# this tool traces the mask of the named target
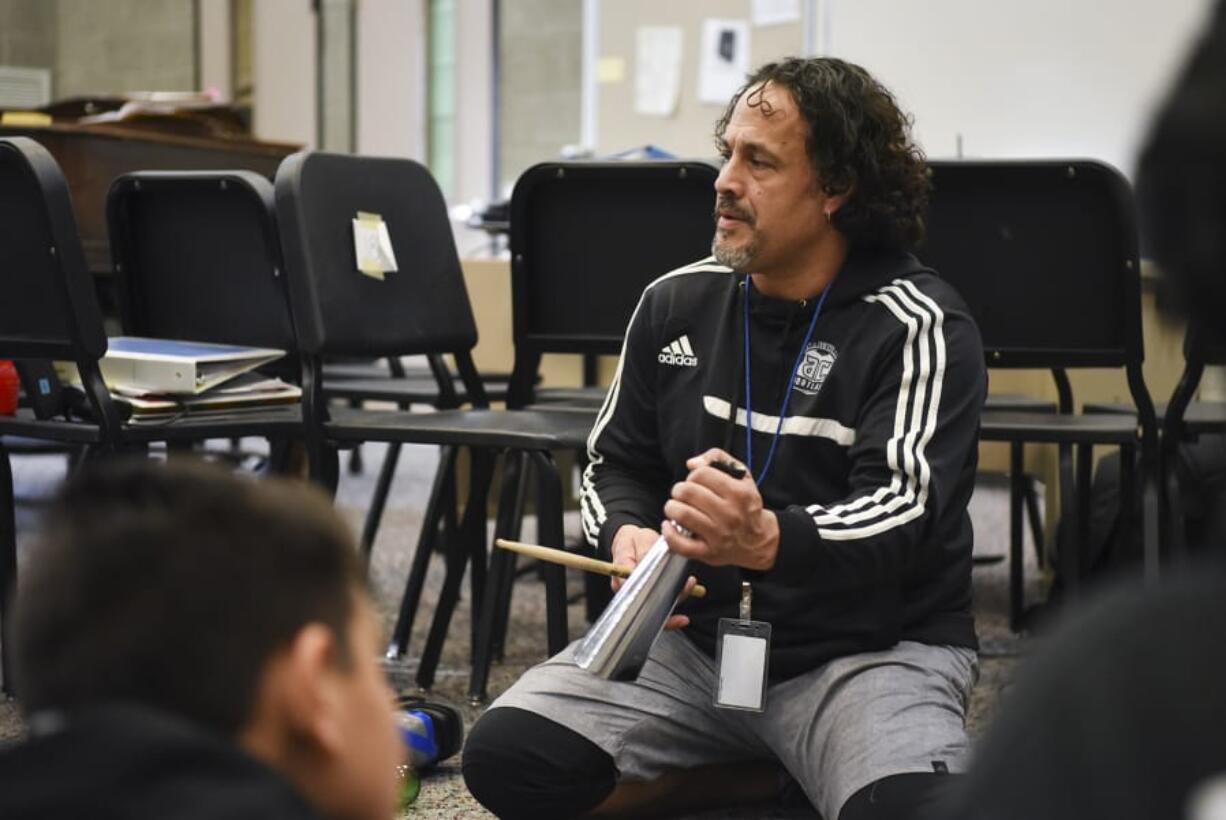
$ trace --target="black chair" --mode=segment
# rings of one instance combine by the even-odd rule
[[[460,375],[446,365],[443,357],[431,354],[425,357],[425,366],[406,368],[398,357],[385,358],[386,367],[376,363],[359,364],[343,361],[326,361],[323,368],[323,390],[325,398],[358,407],[367,402],[392,402],[405,411],[417,405],[446,410],[468,404],[469,398]],[[389,443],[385,453],[360,538],[364,554],[369,554],[378,530],[394,478],[400,455],[400,443]],[[506,401],[509,374],[481,372],[480,376],[488,401]],[[355,444],[350,455],[349,469],[351,473],[360,473],[362,469],[361,446]]]
[[[113,181],[107,197],[108,229],[121,322],[128,335],[274,348],[288,351],[286,356],[259,369],[295,385],[300,377],[296,338],[281,261],[271,182],[256,173],[242,170],[213,171],[150,171],[125,174]],[[270,441],[270,467],[277,472],[285,468],[290,437],[301,439],[302,428],[282,430],[283,436]]]
[[[81,380],[81,389],[52,390],[48,375],[45,394],[65,399],[57,407],[22,408],[15,417],[0,417],[0,435],[85,446],[90,457],[125,451],[143,451],[150,442],[176,443],[251,435],[277,439],[301,427],[298,408],[279,408],[250,413],[181,417],[164,424],[139,424],[127,420],[123,405],[111,399],[97,364],[108,348],[93,280],[86,267],[66,184],[58,166],[47,151],[28,138],[1,138],[0,143],[0,223],[5,226],[0,245],[0,357],[18,360],[28,367],[54,360],[74,363]],[[16,543],[11,466],[4,439],[0,437],[0,590],[8,592],[16,576]],[[0,602],[0,623],[8,615],[6,594]]]
[[[1185,369],[1168,402],[1158,410],[1162,431],[1160,465],[1163,482],[1163,496],[1165,519],[1163,530],[1171,555],[1182,556],[1187,547],[1178,471],[1175,467],[1180,444],[1206,433],[1226,433],[1226,403],[1193,400],[1207,365],[1226,365],[1226,345],[1202,332],[1194,326],[1190,326],[1185,337]]]
[[[1183,348],[1185,364],[1179,380],[1168,401],[1156,403],[1155,410],[1161,433],[1159,466],[1162,491],[1161,500],[1162,504],[1161,531],[1165,549],[1174,557],[1183,555],[1187,548],[1179,473],[1176,467],[1179,446],[1205,433],[1226,433],[1226,403],[1195,400],[1206,365],[1226,365],[1226,346],[1192,323],[1186,328]],[[1085,412],[1134,414],[1132,408],[1118,403],[1086,403]]]
[[[627,323],[645,287],[658,276],[709,254],[713,229],[713,189],[718,170],[708,163],[693,161],[659,162],[545,162],[529,168],[517,179],[511,202],[512,305],[515,357],[509,406],[555,401],[598,406],[604,399],[604,388],[536,388],[538,370],[543,353],[582,354],[589,357],[619,354]]]
[[[472,560],[471,589],[474,631],[482,608],[486,565],[486,502],[496,455],[506,451],[527,453],[537,472],[540,541],[562,548],[561,486],[551,452],[582,447],[590,426],[589,414],[566,411],[491,411],[471,358],[476,331],[442,195],[426,169],[411,160],[345,156],[320,152],[294,154],[281,165],[275,183],[278,218],[304,364],[304,406],[313,473],[326,487],[336,487],[336,447],[367,441],[441,445],[443,466],[453,464],[458,448],[467,447],[472,455],[468,499],[455,541],[447,544],[447,568],[440,599],[416,677],[424,688],[431,686],[450,618],[457,602],[466,564]],[[323,356],[389,357],[428,354],[451,355],[473,408],[417,413],[346,407],[327,403],[320,377]],[[404,654],[438,526],[444,517],[450,469],[437,474],[388,655]],[[358,211],[379,214],[387,227],[399,268],[381,281],[357,272],[351,223]],[[564,574],[555,566],[546,573],[549,651],[559,651],[567,641]]]
[[[511,203],[512,304],[515,353],[508,407],[568,406],[594,413],[604,401],[604,387],[537,388],[539,364],[545,353],[580,354],[589,357],[620,354],[626,327],[645,287],[658,276],[709,254],[713,230],[713,193],[717,170],[707,163],[690,161],[660,162],[546,162],[527,169],[516,182]],[[517,556],[501,549],[492,555],[487,598],[497,603],[483,614],[470,693],[473,700],[484,700],[490,659],[501,657]],[[523,508],[522,494],[517,495],[518,464],[512,463],[500,508],[507,516],[499,521],[500,534],[514,538]],[[609,596],[608,581],[597,576],[585,577],[589,620],[598,615]],[[580,464],[586,461],[586,449],[578,452]]]
[[[1147,577],[1157,573],[1157,427],[1153,405],[1141,375],[1143,352],[1140,317],[1140,284],[1134,209],[1130,188],[1119,172],[1097,161],[964,161],[931,163],[933,184],[928,239],[919,255],[961,292],[981,328],[988,367],[1052,369],[1058,384],[1058,413],[986,411],[982,417],[981,440],[1010,443],[1012,484],[1010,609],[1013,628],[1020,629],[1024,610],[1021,555],[1023,447],[1027,443],[1048,443],[1076,449],[1076,480],[1066,455],[1062,458],[1061,493],[1066,519],[1076,521],[1076,549],[1064,549],[1059,557],[1066,593],[1075,595],[1083,550],[1088,540],[1092,446],[1107,445],[1121,448],[1129,515],[1139,499]],[[1064,371],[1071,368],[1122,368],[1126,375],[1136,418],[1107,414],[1074,414],[1071,389]],[[1130,469],[1139,450],[1140,469]]]

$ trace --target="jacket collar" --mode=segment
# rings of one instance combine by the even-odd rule
[[[850,251],[827,299],[825,306],[826,310],[858,301],[863,296],[878,290],[896,279],[907,277],[930,270],[911,253],[896,249],[858,248]],[[755,291],[752,297],[751,310],[759,314],[784,317],[794,313],[797,307],[810,308],[810,304],[802,305],[796,301],[767,297]]]

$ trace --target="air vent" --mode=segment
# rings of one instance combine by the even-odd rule
[[[8,66],[0,65],[0,109],[32,109],[47,105],[51,100],[51,69]]]

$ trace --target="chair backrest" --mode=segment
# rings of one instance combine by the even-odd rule
[[[95,361],[105,353],[107,345],[94,283],[86,267],[67,185],[58,164],[42,146],[26,137],[0,138],[0,263],[0,358],[73,360],[79,364]]]
[[[276,226],[273,187],[268,180],[250,171],[141,172],[122,175],[112,184],[107,200],[110,244],[120,296],[120,306],[125,330],[132,335],[278,348],[292,352],[296,345]]]
[[[1185,333],[1184,346],[1184,355],[1187,362],[1196,362],[1202,365],[1226,365],[1226,342],[1221,339],[1220,334],[1202,333],[1193,319],[1189,323]]]
[[[301,349],[308,354],[376,357],[436,353],[469,353],[476,343],[477,334],[443,195],[425,167],[409,159],[361,157],[320,152],[303,152],[285,158],[275,179],[276,211],[293,310]],[[378,216],[386,227],[398,269],[380,279],[361,273],[356,260],[354,223],[360,213]]]
[[[917,254],[960,292],[979,325],[989,366],[1042,368],[1139,366],[1143,353],[1140,313],[1140,279],[1134,207],[1130,186],[1118,171],[1100,162],[1084,160],[1039,160],[1035,161],[952,161],[931,163],[933,185],[927,239]]]
[[[618,354],[627,323],[646,285],[666,272],[709,255],[713,233],[714,184],[718,170],[703,161],[660,162],[553,162],[536,165],[523,173],[513,189],[510,220],[515,351]]]

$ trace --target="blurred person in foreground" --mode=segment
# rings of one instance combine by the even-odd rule
[[[1226,817],[1226,576],[1220,557],[1226,536],[1220,524],[1202,536],[1210,544],[1194,567],[1169,567],[1158,589],[1119,588],[1074,616],[1022,665],[1016,685],[1002,698],[997,719],[974,754],[970,771],[957,785],[950,806],[940,815],[948,820],[1082,820],[1086,818],[1219,820]],[[1220,345],[1226,336],[1226,6],[1221,4],[1152,128],[1137,175],[1140,218],[1155,259],[1172,284],[1191,323]]]
[[[135,460],[88,467],[68,480],[47,514],[45,531],[32,549],[18,585],[12,639],[18,700],[27,718],[29,738],[0,752],[0,817],[45,820],[53,818],[221,818],[385,820],[394,814],[402,747],[393,724],[392,695],[379,665],[380,631],[350,533],[323,496],[303,486],[275,480],[249,482],[201,464],[164,465]]]

